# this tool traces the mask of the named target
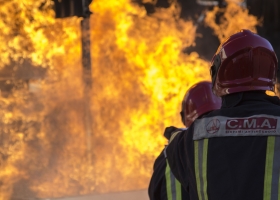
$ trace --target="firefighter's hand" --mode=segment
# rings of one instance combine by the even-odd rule
[[[166,127],[164,133],[164,135],[169,141],[173,133],[174,134],[175,132],[182,131],[182,130],[183,129],[179,128],[173,126],[169,126],[171,127]]]

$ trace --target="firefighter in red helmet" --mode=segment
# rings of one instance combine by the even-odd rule
[[[202,118],[195,120],[187,131],[172,131],[172,138],[166,150],[167,159],[172,172],[184,187],[188,189],[191,200],[272,200],[280,198],[280,113],[279,98],[275,96],[268,96],[265,91],[274,91],[275,87],[278,61],[271,45],[266,39],[248,30],[243,30],[231,36],[221,44],[213,58],[210,71],[213,85],[212,92],[223,99],[221,109],[210,112]]]
[[[200,117],[213,110],[219,109],[221,106],[221,98],[220,98],[212,94],[212,86],[211,82],[206,81],[202,81],[192,86],[186,93],[183,99],[182,104],[182,109],[180,113],[182,121],[186,128],[178,130],[184,130],[191,125],[191,124],[196,118]],[[175,178],[171,171],[169,166],[166,160],[165,150],[163,150],[156,160],[154,164],[154,171],[150,182],[148,191],[150,200],[176,200],[189,199],[189,195],[186,189],[182,188],[180,183]],[[170,127],[165,132],[164,136],[170,141],[170,133],[174,132],[172,131],[178,129],[174,127]]]
[[[206,81],[202,81],[200,82],[195,84],[189,88],[184,97],[182,102],[182,106],[181,117],[183,124],[187,127],[189,127],[194,120],[200,116],[213,110],[219,109],[221,106],[221,98],[218,97],[212,94],[212,86],[211,82]]]

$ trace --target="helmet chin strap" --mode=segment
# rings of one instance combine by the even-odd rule
[[[244,92],[243,94],[243,92],[240,92],[236,93],[230,94],[223,96],[222,97],[222,107],[227,108],[234,107],[240,103],[243,97]]]

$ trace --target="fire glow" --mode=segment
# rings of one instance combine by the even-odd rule
[[[209,71],[209,62],[200,58],[198,53],[184,54],[181,49],[195,45],[196,27],[194,23],[179,18],[180,10],[175,1],[169,8],[159,8],[153,15],[148,15],[143,7],[132,3],[128,0],[94,0],[90,7],[94,13],[91,17],[91,50],[93,83],[91,97],[91,108],[93,133],[91,143],[91,162],[87,156],[87,140],[84,127],[83,83],[82,76],[80,32],[80,19],[72,18],[55,20],[50,0],[27,0],[17,1],[1,1],[0,12],[4,20],[0,22],[1,31],[0,36],[2,58],[1,67],[16,64],[18,68],[25,59],[35,66],[46,68],[47,73],[43,79],[33,81],[39,85],[35,93],[29,91],[26,84],[22,89],[15,90],[6,98],[1,97],[1,112],[0,181],[0,199],[6,200],[15,197],[27,198],[32,197],[47,198],[130,190],[147,188],[154,160],[166,142],[162,135],[164,128],[169,125],[182,126],[179,116],[181,101],[185,92],[190,85],[202,80],[210,80]],[[221,26],[224,34],[244,28],[252,29],[258,22],[243,9],[234,3],[229,3],[224,16],[234,15],[239,12],[243,14],[242,23],[230,17],[225,17],[228,26]],[[209,25],[214,19],[210,11],[206,18]],[[246,26],[246,17],[250,17],[253,23]],[[212,26],[215,32],[220,27],[215,24]],[[237,10],[231,12],[230,6]],[[234,20],[235,26],[231,26]]]

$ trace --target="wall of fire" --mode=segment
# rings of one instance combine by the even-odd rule
[[[246,5],[249,13],[255,16],[262,21],[262,25],[257,27],[258,34],[268,39],[272,44],[277,54],[278,58],[280,58],[280,2],[277,0],[246,0]],[[203,37],[196,37],[196,46],[192,49],[188,49],[190,52],[194,50],[204,57],[209,60],[212,58],[213,54],[216,50],[217,46],[219,45],[219,41],[217,37],[213,34],[211,34],[213,31],[202,23],[198,23],[198,28],[197,32],[203,35]],[[181,6],[181,18],[185,19],[189,19],[198,20],[201,14],[206,10],[212,9],[214,7],[207,7],[199,5],[196,0],[178,0]],[[158,0],[155,4],[149,3],[144,3],[140,0],[133,0],[142,5],[144,5],[148,13],[154,13],[156,7],[165,7],[165,8],[170,6],[170,1],[166,0]],[[221,4],[219,5],[224,7],[223,0],[216,0]],[[217,17],[217,21],[219,20],[219,16],[215,16]],[[204,44],[207,42],[207,45]]]
[[[272,44],[279,59],[280,57],[280,2],[277,0],[246,0],[246,4],[250,14],[256,16],[263,23],[257,27],[258,34],[268,39]],[[191,19],[197,22],[197,33],[203,35],[203,37],[197,37],[195,41],[196,45],[184,50],[187,53],[194,51],[199,53],[199,55],[207,60],[210,60],[218,45],[219,45],[219,41],[217,37],[209,27],[205,26],[203,22],[198,20],[206,10],[210,10],[214,7],[207,7],[199,5],[196,0],[177,0],[181,6],[181,12],[180,17],[184,19]],[[32,67],[26,60],[20,68],[12,68],[8,66],[0,70],[0,88],[2,95],[8,95],[11,90],[15,87],[22,87],[26,82],[28,86],[30,80],[40,79],[44,76],[45,70]],[[148,14],[153,14],[157,8],[168,8],[171,4],[169,0],[146,1],[140,0],[131,0],[134,2],[145,7]],[[75,9],[79,16],[81,16],[82,9],[79,4],[75,5],[73,4]],[[217,0],[221,6],[225,5],[223,0]],[[68,8],[65,14],[70,11],[70,3]],[[278,80],[280,80],[280,71],[278,74]],[[220,16],[217,16],[217,23]],[[63,14],[59,12],[58,15]],[[54,1],[60,2],[59,0]]]
[[[214,8],[198,5],[196,0],[177,0],[181,6],[181,10],[180,17],[183,19],[191,19],[196,22],[197,28],[197,33],[204,37],[196,37],[195,45],[183,50],[181,50],[187,54],[194,51],[199,53],[198,54],[206,60],[210,60],[213,54],[216,50],[219,44],[219,40],[211,28],[208,27],[200,20],[205,10],[210,10]],[[0,88],[2,97],[8,97],[10,93],[14,90],[25,88],[29,90],[36,90],[36,80],[44,79],[46,72],[46,68],[35,67],[27,60],[20,63],[20,68],[18,63],[10,63],[10,65],[1,69],[0,74]],[[247,0],[247,7],[250,13],[262,20],[262,26],[258,26],[257,30],[259,34],[267,38],[272,44],[279,58],[280,58],[280,0]],[[169,0],[159,0],[155,1],[149,0],[130,0],[140,5],[144,6],[148,14],[152,14],[156,12],[156,8],[167,8],[171,6]],[[65,111],[68,107],[67,106],[63,107],[57,106],[50,115],[58,117],[52,118],[48,116],[45,118],[54,124],[53,132],[55,131],[58,123],[63,122],[64,119],[59,118],[61,113]],[[32,121],[26,125],[29,127],[22,126],[22,122],[20,120],[15,122],[16,126],[18,126],[19,132],[24,132],[26,128],[33,127],[34,129],[34,134],[41,127],[38,125],[34,125]],[[14,194],[22,194],[21,190],[28,190],[21,185],[26,185],[26,181],[19,181],[14,188]],[[51,143],[58,143],[58,148],[60,148],[65,140],[65,135],[58,138],[57,135],[53,134]],[[72,102],[70,106],[79,107],[81,102],[77,101],[78,102]],[[221,14],[216,16],[216,21],[218,22],[223,13],[219,13]],[[33,194],[29,191],[24,191],[27,197]],[[219,0],[220,6],[223,6],[223,2]],[[61,132],[68,129],[61,128]],[[146,169],[152,166],[145,166]],[[109,125],[104,122],[104,126]],[[108,109],[104,106],[103,110]],[[137,98],[133,96],[129,98]],[[40,106],[37,110],[41,110]],[[5,160],[5,156],[1,155]],[[118,185],[117,181],[114,185]],[[278,78],[280,79],[280,72]],[[2,134],[1,137],[5,137]],[[0,182],[0,188],[1,186],[1,180]]]
[[[245,0],[246,5],[249,13],[255,16],[262,22],[260,26],[257,26],[257,33],[266,38],[270,41],[273,46],[279,60],[280,57],[280,1],[276,0]],[[196,46],[187,49],[186,52],[196,51],[203,58],[210,60],[215,52],[219,42],[218,38],[213,34],[213,30],[206,26],[202,23],[198,23],[197,33],[203,35],[203,37],[197,37],[195,43],[196,41]],[[214,7],[207,7],[199,5],[196,0],[178,0],[182,8],[181,13],[181,18],[185,19],[189,19],[198,20],[202,13],[207,9],[211,9]],[[170,1],[166,0],[158,0],[155,4],[149,3],[144,3],[140,0],[133,0],[141,4],[139,5],[144,5],[148,13],[154,13],[156,7],[170,7]],[[225,5],[223,0],[216,0],[221,6]],[[278,82],[280,79],[280,70],[278,73]],[[215,16],[217,17],[217,21],[219,20],[219,16]],[[280,91],[280,86],[278,86],[278,91]]]

